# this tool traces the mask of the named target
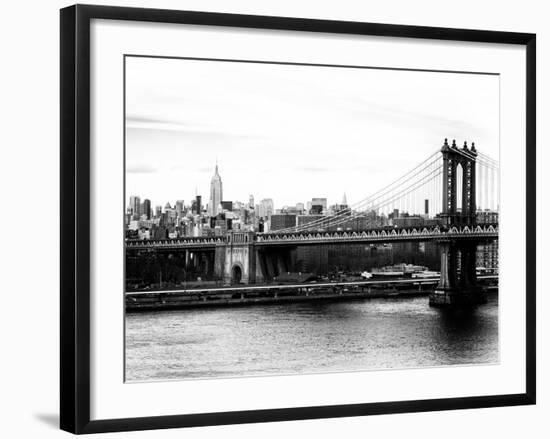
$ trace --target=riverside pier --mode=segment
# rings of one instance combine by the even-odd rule
[[[393,298],[419,296],[427,296],[432,293],[439,283],[439,277],[425,278],[381,280],[370,280],[347,282],[326,282],[285,285],[272,284],[268,285],[247,285],[212,287],[188,289],[175,289],[155,291],[126,292],[125,298],[126,310],[132,312],[206,307],[235,306],[313,301],[322,301],[357,300],[375,298]],[[498,276],[494,275],[478,276],[481,290],[480,294],[498,291]]]

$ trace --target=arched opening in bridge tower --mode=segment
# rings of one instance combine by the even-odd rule
[[[239,284],[242,278],[242,272],[241,268],[237,265],[234,265],[232,269],[232,283],[234,284]]]
[[[456,203],[456,208],[457,212],[463,212],[463,180],[464,174],[462,164],[458,162],[456,170],[456,185],[455,189],[456,193],[455,195]]]

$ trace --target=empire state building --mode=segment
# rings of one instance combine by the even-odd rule
[[[210,191],[210,197],[208,210],[210,216],[216,216],[221,210],[221,203],[223,194],[222,189],[222,181],[220,176],[218,172],[218,166],[216,162],[215,172],[211,180]]]

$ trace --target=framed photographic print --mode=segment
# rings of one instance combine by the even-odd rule
[[[535,404],[535,38],[533,34],[197,12],[78,5],[61,9],[61,428],[74,433],[84,433]]]

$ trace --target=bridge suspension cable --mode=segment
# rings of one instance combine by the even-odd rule
[[[324,216],[304,224],[272,231],[274,233],[295,233],[332,228],[361,219],[368,219],[373,210],[377,214],[390,214],[393,209],[414,214],[419,214],[424,206],[424,213],[433,216],[442,211],[442,184],[443,162],[440,155],[441,151],[438,149],[422,162],[397,179],[360,201],[331,215]],[[476,185],[478,204],[482,209],[496,209],[498,205],[497,181],[499,165],[498,161],[485,154],[478,152],[476,159],[480,184]],[[474,157],[469,150],[459,150],[459,153],[470,158]]]
[[[336,218],[345,218],[349,219],[349,214],[355,212],[367,209],[371,210],[376,206],[375,202],[388,196],[400,187],[407,183],[413,178],[425,171],[439,161],[439,149],[418,165],[394,181],[369,196],[349,207],[341,210],[333,215],[319,218],[301,226],[296,226],[278,230],[277,233],[294,232],[298,232],[302,230],[308,230],[314,228],[318,228],[328,221],[332,221]]]
[[[392,198],[385,199],[378,204],[372,206],[372,210],[379,210],[387,207],[391,207],[400,200],[402,200],[422,187],[428,184],[442,174],[442,169],[436,168],[426,175],[420,180],[415,182],[400,192],[392,195]],[[336,221],[333,221],[334,216],[327,217],[326,227],[333,227],[348,222],[350,222],[361,217],[365,217],[368,213],[362,212],[354,212],[352,215],[341,218]]]
[[[479,173],[478,177],[479,183],[477,186],[477,203],[478,209],[494,211],[498,209],[499,205],[499,193],[498,189],[499,185],[499,162],[487,155],[482,153],[478,153],[477,163]]]
[[[440,162],[438,157],[439,151],[437,151],[420,164],[390,184],[384,187],[368,197],[349,207],[338,212],[334,215],[323,217],[300,226],[291,227],[276,231],[277,233],[294,232],[316,228],[324,228],[329,221],[331,224],[340,219],[344,222],[360,216],[364,216],[364,210],[368,212],[376,209],[380,206],[386,206],[389,200],[395,200],[395,193],[403,193],[403,188],[409,188],[412,179],[435,168]],[[422,181],[422,177],[421,179],[415,181]]]

